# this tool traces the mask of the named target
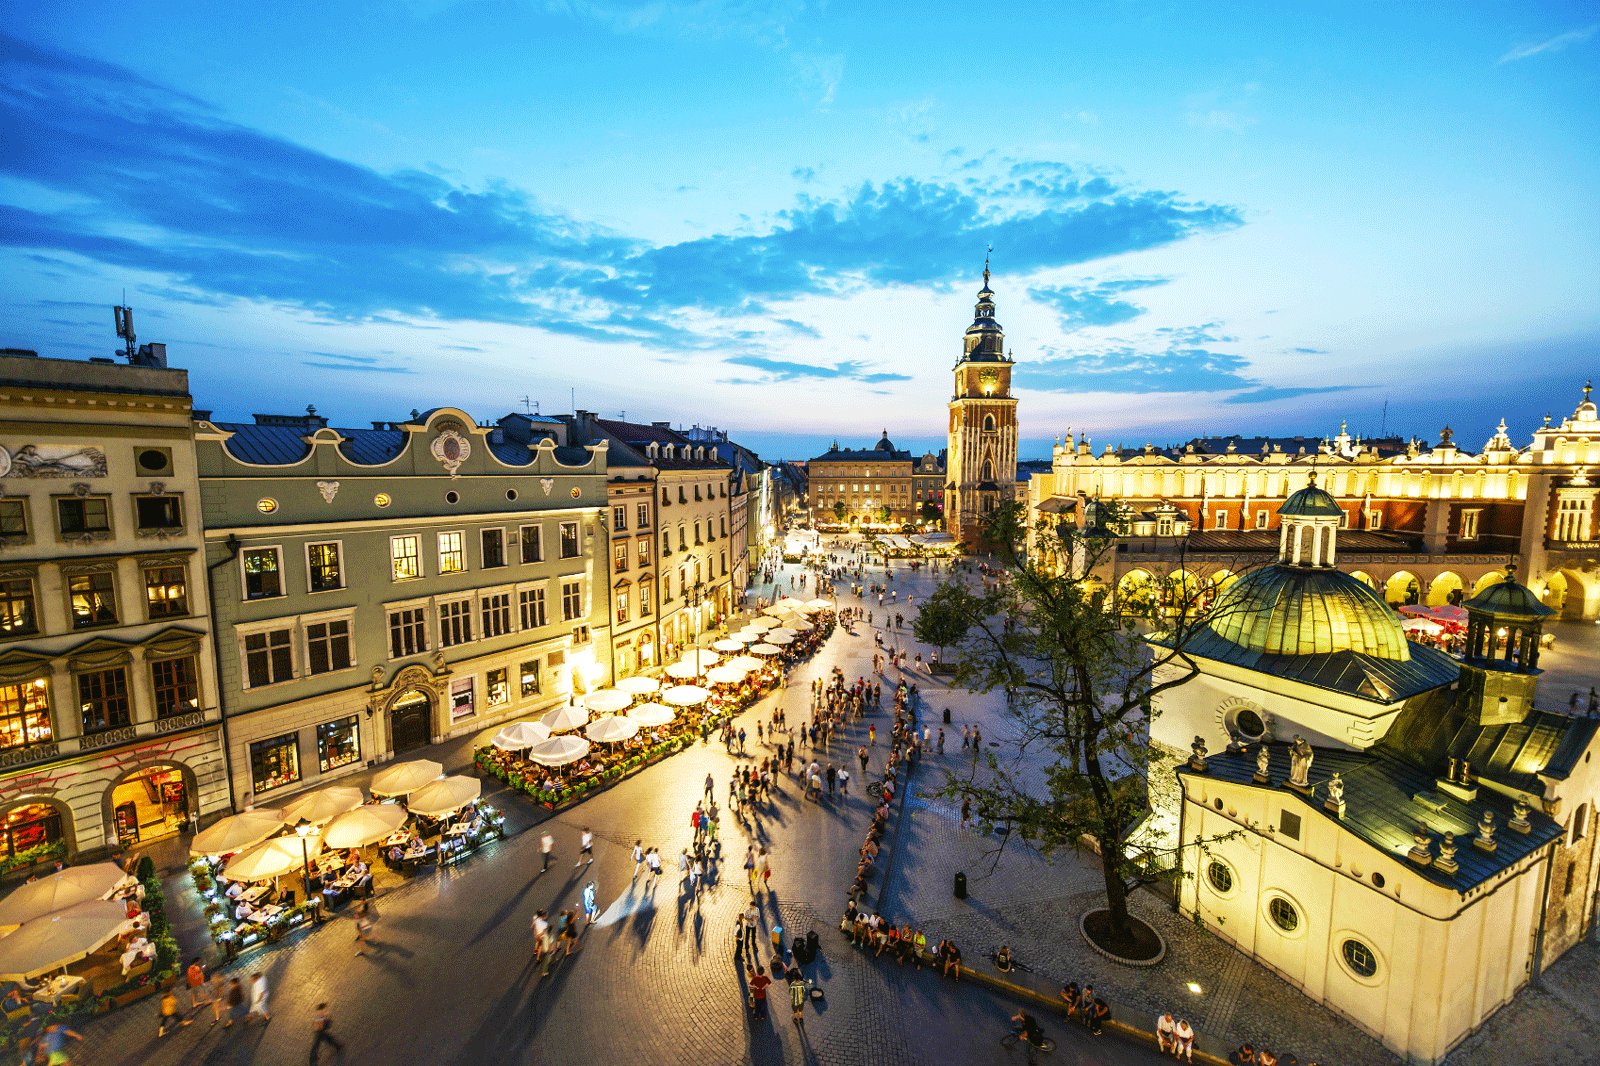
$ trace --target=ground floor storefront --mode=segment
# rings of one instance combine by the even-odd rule
[[[231,809],[219,725],[205,725],[161,738],[148,738],[13,773],[0,779],[0,874],[136,847],[169,837]]]

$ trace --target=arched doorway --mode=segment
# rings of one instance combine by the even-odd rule
[[[162,762],[129,770],[111,784],[105,794],[105,824],[113,829],[120,845],[127,847],[166,838],[181,832],[189,825],[192,807],[198,799],[197,783],[191,770],[179,762]]]
[[[1373,577],[1364,571],[1357,570],[1350,573],[1350,576],[1361,582],[1371,588],[1375,588]]]
[[[1503,582],[1506,577],[1505,571],[1499,569],[1486,573],[1473,584],[1472,591],[1474,597],[1493,585]]]
[[[20,799],[0,808],[0,859],[9,860],[15,865],[25,865],[34,861],[44,861],[53,853],[68,857],[75,850],[71,810],[66,804],[49,797],[35,796]]]
[[[1385,584],[1384,595],[1387,602],[1393,606],[1414,605],[1419,603],[1421,592],[1419,580],[1410,572],[1402,570],[1391,576]]]
[[[1458,605],[1464,597],[1462,579],[1453,572],[1446,571],[1436,576],[1429,584],[1426,601],[1427,606]]]
[[[431,741],[432,724],[434,712],[434,696],[414,686],[402,692],[394,699],[389,708],[392,753],[398,755],[425,746]]]
[[[1146,614],[1154,609],[1159,595],[1157,587],[1152,575],[1144,569],[1134,569],[1123,575],[1117,582],[1117,602],[1122,611],[1135,614]]]

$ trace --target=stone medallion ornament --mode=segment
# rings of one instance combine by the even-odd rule
[[[340,482],[336,481],[330,481],[320,480],[316,482],[316,486],[326,504],[332,504],[340,488]]]
[[[540,478],[540,485],[544,495],[548,496],[551,492],[554,486],[555,482],[553,478]]]
[[[459,476],[459,469],[471,455],[471,446],[469,441],[454,429],[445,429],[433,441],[430,448],[432,454],[452,478]]]
[[[4,447],[0,447],[0,479],[10,473],[12,465],[12,460],[9,450]]]

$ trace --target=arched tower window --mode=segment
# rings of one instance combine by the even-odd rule
[[[982,428],[984,432],[993,432],[996,427],[996,421],[993,414],[986,414],[983,419]]]
[[[991,481],[994,479],[993,466],[991,460],[985,459],[982,466],[980,479],[984,481]]]

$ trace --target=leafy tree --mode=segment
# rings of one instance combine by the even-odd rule
[[[921,517],[926,521],[930,522],[937,521],[940,516],[939,508],[933,501],[927,500],[922,503],[920,509]]]
[[[1006,691],[1006,712],[1025,753],[1044,756],[1043,773],[984,752],[965,772],[947,771],[937,794],[955,800],[970,799],[983,829],[1003,828],[1002,845],[1013,833],[1047,855],[1086,844],[1099,856],[1106,904],[1101,942],[1113,950],[1136,951],[1140,939],[1127,908],[1131,890],[1160,876],[1158,868],[1177,856],[1129,846],[1148,809],[1148,787],[1153,758],[1149,740],[1152,697],[1190,681],[1199,671],[1186,649],[1204,624],[1198,605],[1180,603],[1148,608],[1142,622],[1163,627],[1160,644],[1144,639],[1148,627],[1130,622],[1128,605],[1113,610],[1112,591],[1090,576],[1097,561],[1114,548],[1113,521],[1103,506],[1095,529],[1043,521],[1029,531],[1023,507],[1011,502],[986,516],[984,533],[1004,563],[1005,578],[980,591],[954,580],[941,585],[922,606],[913,628],[919,639],[954,649],[951,659],[941,658],[954,674],[954,683],[978,692]],[[1173,595],[1197,594],[1203,583],[1181,584]]]
[[[888,523],[892,516],[891,507],[884,505],[879,508],[877,515],[879,523]]]
[[[842,522],[846,513],[846,506],[843,500],[842,499],[834,501],[833,512],[837,520]]]

